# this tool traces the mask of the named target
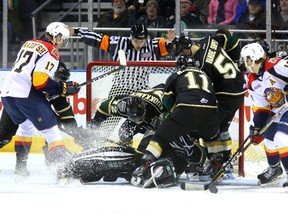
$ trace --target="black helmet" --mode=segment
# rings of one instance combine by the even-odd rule
[[[176,69],[179,70],[183,69],[190,66],[191,67],[197,67],[197,64],[195,60],[192,56],[188,55],[180,55],[177,60],[176,65]]]
[[[127,98],[126,103],[126,111],[128,119],[137,124],[139,124],[143,122],[146,114],[146,104],[143,99],[142,99],[138,97],[130,96],[132,97]]]
[[[146,27],[144,26],[146,25],[141,24],[137,24],[133,26],[132,26],[130,30],[130,36],[133,38],[141,40],[147,39],[148,35],[148,31]]]
[[[56,81],[60,80],[65,82],[65,81],[69,80],[70,76],[70,71],[63,62],[59,62],[59,65],[57,70],[54,75],[54,78]]]

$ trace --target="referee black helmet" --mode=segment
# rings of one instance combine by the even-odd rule
[[[141,24],[135,24],[137,25],[133,25],[130,30],[130,35],[131,37],[139,40],[143,40],[147,39],[148,35],[148,30],[145,25]]]

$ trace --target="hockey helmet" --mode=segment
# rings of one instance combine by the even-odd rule
[[[68,26],[61,22],[51,22],[46,28],[46,34],[50,36],[52,39],[53,44],[57,45],[63,43],[63,47],[67,46],[68,42],[69,42],[70,32]],[[61,38],[60,40],[55,37],[60,36]]]
[[[241,49],[240,58],[240,64],[245,64],[246,67],[249,68],[250,72],[255,73],[252,71],[252,67],[256,64],[254,63],[258,64],[265,60],[266,58],[266,54],[262,46],[258,43],[254,42],[246,45]],[[250,64],[246,63],[249,61],[247,60],[252,60],[252,63]]]
[[[55,81],[59,81],[60,80],[65,82],[69,80],[70,76],[70,71],[63,62],[59,62],[59,65],[57,70],[54,75],[54,77]]]
[[[146,104],[143,99],[142,99],[138,97],[130,96],[132,97],[128,97],[126,101],[126,111],[128,119],[137,124],[139,124],[143,122],[145,118],[146,112]]]
[[[179,70],[186,69],[184,68],[191,67],[197,67],[198,64],[197,63],[194,58],[190,55],[180,55],[177,59],[176,65],[176,69]]]
[[[130,30],[130,35],[132,39],[144,40],[148,38],[148,30],[145,25],[141,24],[135,24],[137,25],[133,25]]]
[[[270,47],[268,43],[264,40],[260,39],[256,39],[252,42],[259,43],[261,45],[266,55],[269,55]]]

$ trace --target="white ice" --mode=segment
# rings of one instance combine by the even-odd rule
[[[281,186],[273,187],[247,186],[218,186],[219,191],[217,194],[213,194],[208,191],[182,191],[179,186],[163,189],[144,189],[135,187],[124,181],[119,181],[115,183],[106,183],[100,182],[88,185],[82,185],[76,182],[60,185],[56,183],[56,178],[48,168],[44,165],[44,158],[42,154],[31,154],[28,163],[28,168],[31,172],[31,176],[25,179],[19,179],[13,174],[15,163],[15,153],[0,153],[0,216],[59,216],[113,216],[117,215],[130,216],[164,216],[203,215],[208,216],[229,215],[233,216],[242,215],[259,215],[263,216],[274,215],[287,215],[287,211],[288,194]]]

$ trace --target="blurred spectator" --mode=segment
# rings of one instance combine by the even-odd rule
[[[174,9],[175,11],[175,1],[167,0],[157,0],[159,5],[160,11],[160,15],[164,17],[166,20],[170,18],[168,17],[175,16]]]
[[[163,5],[163,1],[160,0],[160,4],[159,6],[162,10],[161,9],[162,14],[164,17],[166,23],[166,27],[169,28],[174,28],[175,20],[175,5],[173,4],[167,4],[166,6],[162,6],[161,8],[161,2]],[[164,3],[166,3],[165,0]],[[186,24],[185,27],[186,29]]]
[[[188,28],[201,28],[203,23],[201,21],[199,17],[195,6],[192,2],[191,0],[181,0],[180,3],[180,10],[181,20],[185,22]]]
[[[236,9],[238,2],[238,0],[211,0],[209,6],[209,15],[207,21],[209,25],[213,24],[216,25],[233,25],[236,14]]]
[[[200,19],[196,10],[196,7],[193,5],[191,0],[180,0],[180,6],[181,26],[181,31],[183,31],[183,28],[198,29],[203,28],[203,24]],[[175,22],[175,16],[174,19],[169,20],[169,22],[167,22],[167,27],[170,28],[174,28]],[[190,32],[189,35],[191,37],[202,37],[201,34],[198,34],[194,32]]]
[[[183,30],[188,28],[192,29],[196,29],[203,28],[203,24],[200,19],[196,10],[196,7],[192,4],[192,0],[180,0],[180,8],[181,24],[180,22],[181,28],[181,32],[183,32]],[[171,19],[167,20],[166,23],[167,28],[175,28],[175,16],[171,16]],[[202,37],[200,33],[190,32],[189,31],[189,36],[192,37]],[[175,7],[174,10],[175,12]]]
[[[238,24],[239,20],[240,17],[246,12],[248,5],[249,0],[239,0],[236,10],[235,23],[236,24]],[[262,3],[262,7],[265,12],[266,8],[266,0],[262,0],[261,5]]]
[[[194,0],[193,3],[195,6],[198,12],[199,12],[199,16],[202,22],[202,23],[207,24],[207,21],[209,13],[209,6],[210,0]]]
[[[272,29],[277,30],[283,30],[288,29],[288,0],[280,0],[279,8],[277,8],[278,10],[272,12]],[[286,34],[279,34],[281,33],[275,35],[275,37],[279,39],[283,38],[287,39],[288,35]]]
[[[143,24],[148,28],[165,28],[165,18],[158,14],[160,10],[158,2],[155,0],[149,0],[146,4],[145,8],[146,12],[146,14],[141,16],[137,21],[138,24]],[[161,37],[161,32],[154,32],[150,30],[149,32],[149,36],[152,38],[157,37]]]
[[[125,0],[112,0],[112,10],[109,11],[103,14],[99,19],[97,27],[101,27],[124,28],[129,28],[136,23],[135,16],[135,11],[133,10],[127,10]],[[108,31],[106,32],[101,32],[104,34],[111,35],[128,36],[130,32],[120,31]]]
[[[261,0],[249,0],[248,7],[246,11],[240,18],[237,27],[241,29],[262,30],[266,29],[266,14],[264,10],[262,9]],[[245,37],[253,38],[257,38],[257,37],[261,38],[265,38],[266,34],[256,33],[247,33],[246,32]]]
[[[137,19],[141,16],[146,14],[145,9],[145,3],[149,0],[141,0],[143,1],[135,0],[125,0],[126,6],[129,12],[130,11],[134,11],[135,13],[135,19]]]

